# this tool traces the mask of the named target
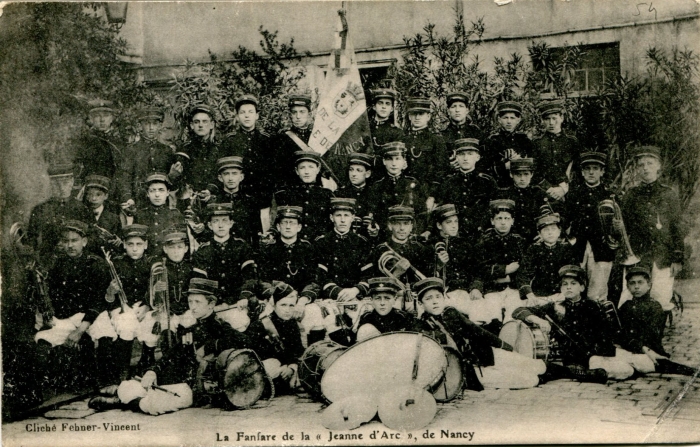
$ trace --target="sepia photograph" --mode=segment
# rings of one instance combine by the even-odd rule
[[[0,2],[0,195],[1,437],[5,446],[235,446],[541,444],[700,444],[700,0],[348,0]]]

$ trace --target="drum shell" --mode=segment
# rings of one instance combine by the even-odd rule
[[[512,346],[514,351],[529,358],[547,360],[550,353],[551,343],[548,335],[543,332],[540,328],[527,326],[524,322],[517,320],[512,320],[503,325],[499,334],[499,338]]]
[[[430,387],[429,390],[437,402],[448,402],[455,398],[462,390],[464,386],[465,378],[463,369],[464,365],[461,356],[457,350],[448,346],[443,346],[447,360],[447,365],[445,369],[444,375],[436,385]]]
[[[321,381],[324,374],[327,370],[348,348],[332,341],[320,341],[313,344],[306,349],[301,359],[298,371],[300,381],[303,386],[315,400],[325,400],[321,390]]]
[[[248,408],[256,403],[263,394],[267,380],[264,368],[254,351],[249,349],[231,349],[222,352],[217,359],[217,371],[219,375],[219,387],[231,404],[236,408]]]

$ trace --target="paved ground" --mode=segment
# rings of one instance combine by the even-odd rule
[[[245,411],[226,412],[215,409],[192,409],[156,417],[116,410],[72,420],[39,418],[3,425],[3,442],[7,445],[92,445],[134,445],[145,446],[168,445],[251,445],[300,444],[387,444],[399,439],[400,444],[493,443],[629,443],[700,442],[700,380],[683,376],[652,374],[642,378],[603,385],[560,380],[529,390],[495,390],[465,393],[461,399],[439,406],[437,415],[427,428],[406,433],[390,430],[377,421],[352,431],[333,433],[345,438],[330,440],[332,434],[320,424],[322,406],[308,399],[289,396],[277,398],[269,406]],[[668,331],[665,343],[674,360],[691,365],[700,365],[700,279],[679,284],[679,290],[685,299],[686,307],[682,318]],[[112,431],[109,424],[130,425],[137,431]],[[42,427],[55,428],[54,433],[35,432]],[[86,402],[77,402],[76,408],[86,408]],[[75,432],[73,428],[95,430]]]

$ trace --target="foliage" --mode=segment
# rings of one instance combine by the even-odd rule
[[[287,43],[280,43],[276,32],[271,32],[260,27],[259,31],[262,37],[260,41],[261,54],[241,46],[232,53],[232,60],[220,60],[218,56],[210,53],[210,62],[203,64],[189,63],[177,77],[173,88],[174,98],[174,116],[183,129],[187,129],[187,112],[193,105],[206,104],[212,108],[219,132],[226,134],[236,130],[235,103],[237,97],[246,93],[257,95],[260,105],[260,116],[259,125],[271,132],[276,132],[288,124],[286,108],[288,95],[297,90],[299,82],[305,77],[305,70],[300,64],[303,56],[295,49],[293,38]],[[183,137],[188,138],[185,131]]]

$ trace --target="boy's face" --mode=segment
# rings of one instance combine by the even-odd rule
[[[213,312],[215,305],[215,299],[209,299],[209,297],[203,294],[196,293],[188,294],[188,304],[193,316],[197,319],[207,318]]]
[[[244,174],[241,169],[237,168],[227,168],[219,173],[218,180],[221,181],[227,191],[237,191],[241,182],[244,178]]]
[[[604,169],[600,165],[593,163],[587,163],[582,168],[582,175],[585,182],[589,185],[597,185],[600,181],[604,173]]]
[[[519,188],[525,188],[529,186],[531,182],[533,176],[533,172],[525,170],[523,171],[515,171],[510,174],[515,186]]]
[[[50,177],[50,182],[52,194],[53,197],[61,199],[66,199],[71,196],[72,190],[74,183],[74,177],[71,175],[67,175],[65,176],[54,176]]]
[[[390,116],[393,111],[393,101],[386,98],[382,98],[377,100],[374,104],[373,108],[377,116],[381,120],[385,120]]]
[[[136,260],[143,258],[144,253],[148,246],[148,242],[140,237],[130,237],[124,242],[124,246],[127,254],[131,259]]]
[[[390,156],[385,156],[383,159],[383,163],[387,171],[390,175],[395,176],[399,175],[407,166],[406,160],[403,155],[392,155]]]
[[[114,116],[112,112],[106,111],[101,111],[91,112],[89,117],[92,125],[98,130],[105,132],[109,130],[114,120]]]
[[[413,228],[413,221],[408,219],[393,219],[389,221],[388,225],[393,237],[399,241],[403,241],[407,240],[412,232]]]
[[[646,183],[650,183],[655,181],[658,179],[661,167],[661,163],[657,158],[653,157],[640,157],[637,161],[636,165],[637,169],[642,181]]]
[[[560,113],[551,113],[542,118],[542,120],[545,126],[546,131],[552,133],[556,134],[560,133],[563,120],[563,115]]]
[[[96,209],[100,207],[104,203],[108,196],[106,191],[102,189],[94,187],[91,187],[86,189],[86,197],[87,201],[92,209]]]
[[[457,124],[461,124],[465,122],[469,111],[465,103],[458,101],[452,103],[448,109],[448,115],[451,121]]]
[[[445,307],[445,298],[443,294],[440,290],[436,289],[432,289],[424,293],[422,299],[422,303],[425,311],[432,315],[441,315]]]
[[[275,303],[274,307],[274,311],[280,319],[286,321],[292,318],[297,301],[298,293],[294,291],[285,297]]]
[[[310,112],[309,114],[309,109],[303,106],[295,106],[290,109],[291,121],[293,126],[298,128],[302,128],[306,127],[309,122]]]
[[[331,220],[333,223],[335,228],[339,233],[343,234],[350,231],[351,225],[354,219],[354,214],[347,210],[337,210],[331,214]]]
[[[297,236],[302,229],[302,225],[297,219],[291,218],[283,218],[278,221],[277,228],[280,234],[283,239],[291,239]]]
[[[387,292],[380,292],[372,294],[372,305],[374,309],[379,315],[384,316],[391,312],[395,299],[395,295],[391,293]]]
[[[256,108],[255,104],[242,104],[238,109],[237,113],[237,117],[240,124],[245,130],[252,130],[255,128],[259,115]]]
[[[521,117],[517,114],[513,112],[507,112],[502,114],[498,116],[498,121],[502,128],[508,132],[513,132],[517,127],[521,120]]]
[[[67,231],[62,234],[62,245],[65,251],[68,256],[74,258],[78,257],[82,254],[83,250],[87,244],[87,238],[78,233],[74,231]]]
[[[167,200],[168,196],[168,188],[166,184],[162,183],[155,182],[148,185],[147,196],[150,202],[155,206],[161,206],[165,204]]]
[[[194,133],[198,136],[203,137],[207,137],[211,132],[214,128],[214,123],[210,115],[206,113],[201,112],[195,114],[192,118],[190,125],[190,127]]]
[[[441,222],[437,224],[437,227],[440,232],[442,236],[456,237],[458,233],[459,229],[459,219],[457,215],[451,216],[445,219]]]
[[[569,277],[564,277],[561,281],[560,289],[565,298],[571,299],[579,297],[585,289],[584,285],[580,283],[577,279]]]
[[[320,171],[320,166],[314,162],[305,160],[300,161],[295,168],[296,173],[303,182],[308,184],[315,182]]]
[[[491,223],[498,233],[502,235],[508,234],[510,231],[514,222],[512,215],[506,211],[502,211],[497,214],[491,218]]]
[[[560,227],[556,224],[551,224],[544,227],[539,230],[539,234],[544,242],[551,245],[555,244],[559,238],[561,231]]]
[[[638,298],[645,295],[650,289],[651,285],[647,277],[643,275],[632,275],[627,281],[627,287],[633,297]]]
[[[233,227],[233,222],[230,216],[212,216],[210,220],[207,225],[212,231],[216,237],[223,238],[227,237],[230,233],[230,229]]]
[[[162,123],[160,120],[153,118],[148,118],[140,121],[141,133],[146,139],[153,140],[157,139],[158,136],[162,127]]]
[[[413,129],[421,129],[427,127],[429,122],[431,118],[431,114],[428,112],[419,111],[415,112],[409,112],[408,117],[409,115],[409,120]]]
[[[461,151],[456,154],[456,159],[461,170],[466,171],[470,171],[474,169],[476,164],[480,159],[480,153],[476,151],[470,150]]]
[[[163,250],[167,257],[172,261],[176,263],[181,262],[184,258],[188,250],[187,244],[183,241],[177,241],[179,242],[174,242],[163,245]]]
[[[371,175],[371,171],[366,166],[357,164],[351,164],[349,167],[349,179],[351,184],[355,186],[363,186]]]

